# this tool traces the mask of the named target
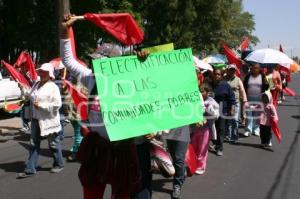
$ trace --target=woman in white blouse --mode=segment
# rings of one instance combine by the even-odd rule
[[[60,92],[58,86],[53,82],[54,78],[53,72],[54,70],[52,64],[48,63],[44,63],[37,71],[40,77],[40,81],[34,84],[31,89],[27,90],[21,86],[24,91],[25,95],[30,99],[31,105],[31,140],[30,138],[31,148],[29,153],[29,157],[26,163],[26,167],[23,173],[19,173],[17,177],[20,178],[25,178],[31,176],[36,173],[36,169],[38,166],[37,162],[40,151],[40,143],[42,137],[48,137],[48,145],[52,152],[54,160],[53,164],[53,168],[51,170],[52,173],[58,173],[63,169],[64,165],[60,141],[58,134],[58,132],[62,129],[59,118],[59,113],[58,111],[62,104]]]

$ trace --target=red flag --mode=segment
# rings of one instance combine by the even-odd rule
[[[77,58],[76,51],[75,41],[73,29],[74,28],[70,27],[68,29],[68,34],[70,39],[72,51],[73,57]]]
[[[1,60],[2,65],[5,67],[15,81],[19,82],[25,86],[30,87],[30,85],[26,78],[15,68],[3,60]]]
[[[286,80],[287,82],[291,82],[291,74],[289,72],[286,77]]]
[[[112,35],[118,40],[122,43],[126,45],[133,45],[141,43],[144,38],[144,34],[142,30],[140,29],[135,21],[131,15],[127,13],[107,14],[99,14],[87,13],[83,15],[85,19],[90,21],[96,25]]]
[[[83,94],[79,91],[75,89],[71,83],[69,81],[65,80],[65,85],[66,85],[68,90],[71,94],[72,98],[74,102],[75,107],[78,113],[80,114],[81,120],[85,120],[88,119],[88,108],[87,106],[88,98]]]
[[[13,65],[16,67],[20,67],[23,63],[25,67],[25,68],[29,73],[29,77],[33,80],[37,80],[37,74],[34,63],[33,62],[31,57],[28,52],[26,52],[22,51],[17,60],[15,64]]]
[[[288,95],[291,96],[296,96],[297,95],[296,92],[291,89],[287,87],[283,89],[283,92]]]
[[[245,37],[241,44],[241,51],[245,51],[248,47],[249,43],[249,38],[247,37]]]
[[[282,139],[282,135],[279,128],[278,123],[278,121],[276,121],[273,119],[271,119],[271,127],[273,132],[279,143],[280,143]]]
[[[284,52],[281,44],[280,45],[279,50],[280,52]]]
[[[242,60],[236,56],[236,55],[233,51],[233,50],[229,48],[226,44],[223,44],[223,46],[224,52],[226,56],[228,61],[230,64],[234,64],[238,67],[237,74],[239,77],[240,75],[240,68],[242,65]]]

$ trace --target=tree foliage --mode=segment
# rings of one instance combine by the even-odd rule
[[[218,51],[221,43],[225,42],[234,47],[240,44],[241,40],[246,36],[250,36],[250,41],[254,44],[259,41],[252,33],[255,28],[255,23],[252,14],[243,11],[242,1],[237,0],[142,0],[70,0],[71,12],[80,15],[88,12],[97,13],[130,12],[133,15],[145,32],[144,46],[156,45],[170,42],[174,43],[176,48],[192,47],[195,52],[211,52]],[[21,50],[28,50],[35,57],[37,62],[44,62],[58,56],[57,6],[54,0],[0,0],[0,58],[13,62]],[[78,22],[74,27],[76,39],[78,56],[82,57],[96,48],[96,43],[99,38],[103,38],[109,40],[115,40],[90,23],[86,22]]]

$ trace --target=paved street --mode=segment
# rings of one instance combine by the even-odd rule
[[[225,144],[224,157],[218,157],[213,154],[209,154],[208,166],[207,171],[203,176],[196,176],[188,178],[183,188],[183,198],[192,199],[298,199],[300,195],[300,149],[299,145],[300,125],[300,95],[294,97],[287,97],[286,101],[279,107],[280,127],[283,134],[283,142],[280,144],[273,138],[273,151],[264,150],[259,147],[259,138],[255,137],[245,138],[241,140],[239,145],[233,145]],[[42,142],[42,146],[41,155],[39,161],[41,167],[39,172],[33,177],[20,180],[16,180],[16,173],[22,171],[24,167],[24,162],[28,156],[29,140],[29,136],[16,130],[21,126],[19,117],[18,118],[2,119],[0,122],[0,128],[2,132],[0,136],[0,199],[78,199],[82,198],[81,187],[77,177],[78,163],[66,163],[65,169],[61,173],[55,174],[49,174],[52,162],[51,156],[48,149],[46,140]],[[165,179],[160,176],[156,176],[153,183],[154,189],[153,199],[163,199],[168,198],[171,191],[171,179]],[[72,143],[72,129],[69,124],[66,128],[66,137],[63,143],[65,157]],[[293,82],[290,87],[300,94],[300,89],[299,85],[300,75],[298,74],[293,76]]]

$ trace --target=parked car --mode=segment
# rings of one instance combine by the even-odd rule
[[[1,71],[0,73],[0,91],[1,89],[0,96],[0,109],[4,109],[3,108],[6,102],[10,104],[19,102],[19,101],[21,97],[21,91],[19,87],[17,82],[8,77],[2,77]]]

